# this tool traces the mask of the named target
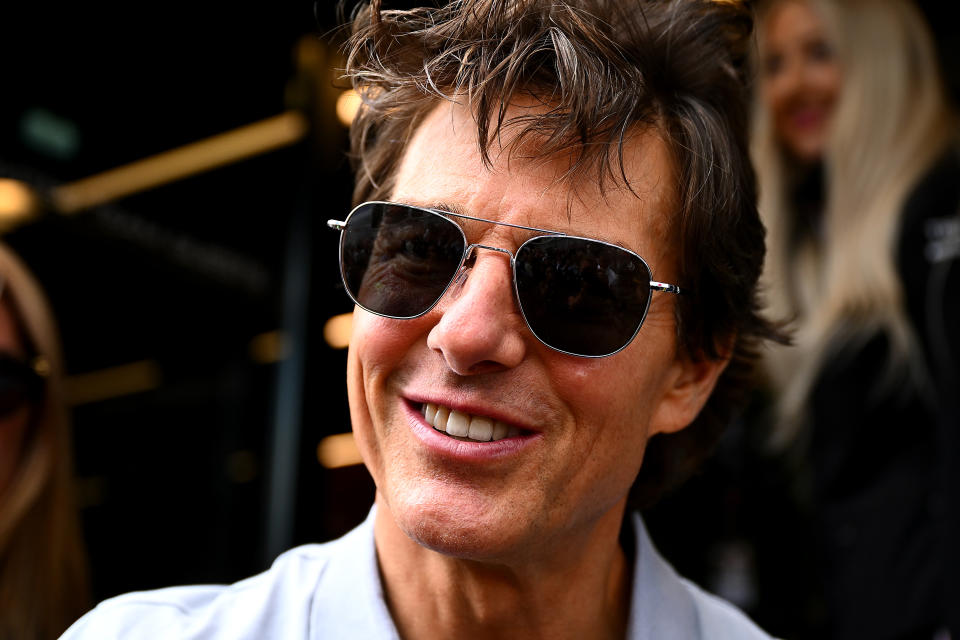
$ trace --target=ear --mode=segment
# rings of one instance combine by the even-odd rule
[[[720,375],[729,363],[735,341],[735,335],[723,339],[723,344],[718,346],[718,357],[712,359],[705,354],[699,354],[695,357],[679,350],[673,363],[665,379],[665,391],[651,421],[649,436],[659,433],[673,433],[683,429],[693,422],[709,398]]]

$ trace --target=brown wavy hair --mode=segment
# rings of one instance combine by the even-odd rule
[[[648,506],[667,488],[679,483],[709,454],[744,398],[762,340],[779,337],[778,330],[760,315],[757,284],[764,258],[764,231],[757,214],[755,182],[747,151],[747,63],[751,47],[752,14],[742,3],[705,0],[460,0],[438,7],[390,11],[375,0],[354,12],[345,73],[364,101],[351,129],[352,153],[357,175],[354,202],[389,198],[399,163],[413,132],[439,101],[454,100],[469,105],[478,128],[478,149],[486,162],[490,146],[505,127],[520,131],[511,150],[546,158],[562,153],[574,159],[564,180],[589,177],[629,184],[620,158],[627,136],[645,129],[655,131],[668,143],[676,169],[676,213],[671,222],[678,245],[679,283],[693,292],[677,299],[678,343],[691,358],[726,358],[730,361],[702,412],[688,429],[652,437],[631,495],[635,506]],[[538,98],[547,108],[540,114],[505,117],[511,98],[521,94]]]

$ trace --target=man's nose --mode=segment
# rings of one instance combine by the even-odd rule
[[[430,330],[427,340],[428,347],[441,353],[450,369],[459,375],[472,375],[508,369],[517,366],[524,358],[527,347],[525,324],[514,297],[509,253],[475,248],[467,267],[456,279],[432,313],[440,313],[440,320]]]

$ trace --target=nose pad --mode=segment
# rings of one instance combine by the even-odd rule
[[[468,275],[468,271],[473,268],[476,261],[476,245],[470,245],[468,248],[467,253],[460,268],[454,278],[452,285],[458,289],[466,282]]]

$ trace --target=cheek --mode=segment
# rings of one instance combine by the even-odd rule
[[[763,98],[770,112],[776,117],[782,113],[786,100],[790,93],[791,89],[788,79],[782,74],[776,74],[765,79],[763,89]]]
[[[824,64],[817,75],[816,81],[821,95],[821,100],[826,104],[832,106],[836,101],[840,93],[842,80],[838,66],[834,64]]]
[[[369,313],[358,308],[353,314],[353,328],[348,356],[347,369],[348,395],[354,432],[363,453],[364,446],[373,447],[375,434],[379,437],[387,422],[387,417],[395,407],[396,398],[390,393],[401,385],[403,373],[414,371],[417,363],[421,363],[430,355],[426,342],[427,335],[435,320],[433,313],[420,318],[404,320],[389,319]]]
[[[639,344],[637,349],[629,349],[608,359],[579,359],[575,362],[567,362],[565,366],[552,367],[551,383],[557,396],[564,399],[579,429],[585,431],[581,436],[597,445],[601,443],[606,455],[630,455],[630,451],[642,451],[659,396],[660,379],[655,371],[644,366],[646,358]]]
[[[397,320],[386,318],[369,313],[358,308],[353,313],[353,329],[350,345],[351,358],[363,370],[365,378],[378,371],[392,368],[403,359],[416,339],[417,320]]]
[[[574,418],[576,434],[566,457],[570,463],[567,493],[603,512],[626,498],[642,465],[652,416],[650,397],[644,391],[649,381],[642,372],[631,373],[615,366],[616,372],[591,361],[580,366],[567,367],[566,371],[553,378],[556,392],[568,402],[568,407]]]
[[[351,420],[357,444],[368,467],[376,477],[378,453],[378,431],[383,427],[389,402],[387,391],[391,377],[418,342],[419,337],[418,326],[423,323],[415,320],[394,320],[380,317],[358,309],[354,311],[353,328],[347,365],[347,381]]]

